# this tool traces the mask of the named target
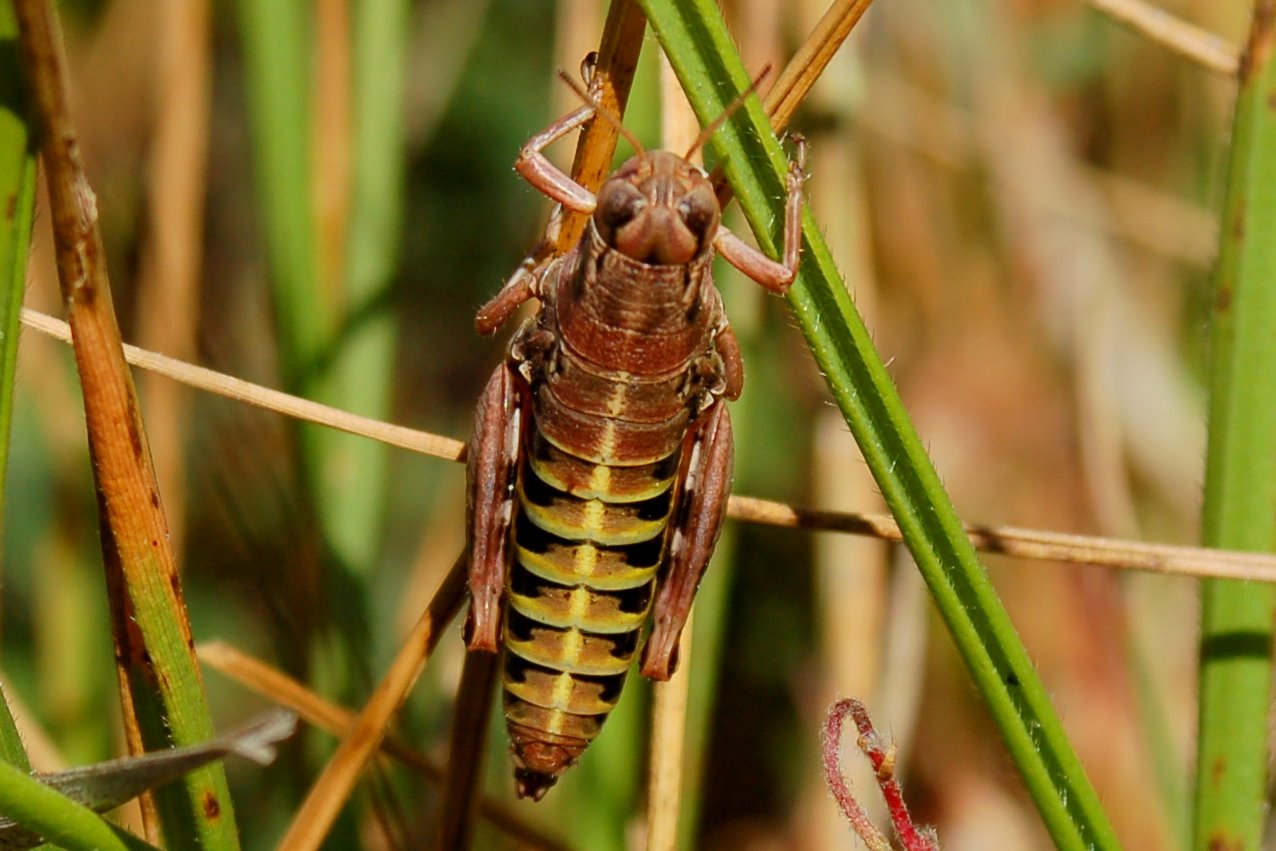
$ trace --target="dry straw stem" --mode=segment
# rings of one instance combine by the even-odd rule
[[[852,29],[871,4],[872,0],[840,0],[832,4],[764,97],[763,104],[772,125],[777,133],[786,128],[794,114]]]
[[[1172,575],[1276,582],[1276,556],[1251,552],[1159,544],[1000,525],[965,524],[965,528],[975,548],[983,552],[1034,560],[1045,560]],[[465,444],[459,440],[363,417],[125,344],[124,350],[129,362],[206,391],[279,413],[450,461],[464,460]],[[890,514],[820,510],[743,495],[732,495],[727,516],[746,522],[816,531],[830,531],[869,536],[897,542],[903,540],[897,523]],[[65,322],[25,308],[21,315],[24,325],[67,342],[71,335]]]
[[[782,133],[831,60],[873,0],[837,0],[826,12],[762,99],[764,108],[775,134]],[[725,207],[733,195],[720,164],[714,170],[711,176],[721,206]]]
[[[128,362],[198,389],[298,419],[373,439],[389,445],[457,462],[464,458],[465,442],[372,419],[268,388],[174,358],[126,344],[123,349]],[[36,311],[23,308],[21,321],[29,327],[65,342],[71,342],[71,333],[67,323]]]
[[[689,664],[682,664],[668,681],[653,684],[652,724],[648,786],[646,851],[673,851],[677,846],[679,819],[682,801],[682,779],[691,677]],[[694,633],[694,608],[687,618],[680,641],[679,654],[685,660],[691,659],[691,644]]]
[[[653,688],[652,724],[647,799],[646,851],[671,851],[677,846],[690,685],[691,642],[694,631],[694,609],[684,623],[678,654],[685,661],[668,681],[654,683]],[[688,150],[700,134],[700,127],[667,60],[662,56],[660,67],[660,81],[663,145],[666,150],[677,151]],[[700,151],[692,153],[697,163]]]
[[[99,510],[104,563],[128,742],[133,754],[146,750],[144,739],[156,746],[166,744],[164,731],[139,727],[134,709],[137,702],[162,704],[147,709],[148,714],[159,710],[176,744],[193,744],[213,736],[176,565],[147,440],[113,308],[94,195],[84,174],[69,106],[66,65],[59,24],[48,0],[19,0],[14,5],[21,35],[21,50],[40,134],[60,284],[73,335]],[[232,805],[219,764],[191,774],[185,782],[187,797],[167,796],[174,813],[208,847],[237,848]],[[158,827],[152,817],[147,824],[148,838],[157,839]],[[171,824],[171,838],[182,836],[183,825]]]
[[[1159,544],[1007,526],[962,524],[972,543],[978,551],[1027,559],[1085,564],[1116,569],[1198,577],[1241,578],[1253,581],[1276,582],[1276,557],[1250,552]],[[867,535],[897,542],[902,541],[902,535],[894,518],[890,514],[838,512],[800,508],[779,502],[744,496],[732,496],[728,516],[750,522],[823,531],[836,531]]]
[[[352,171],[351,132],[351,101],[350,10],[344,0],[321,0],[315,4],[315,66],[316,82],[312,104],[314,118],[311,145],[315,165],[314,194],[315,228],[317,239],[321,291],[334,296],[342,293],[342,279],[347,268],[347,229],[351,206]]]
[[[177,356],[193,356],[195,350],[208,156],[211,89],[211,27],[210,0],[181,0],[162,4],[155,10],[159,31],[155,46],[157,97],[151,165],[146,184],[148,217],[145,251],[139,276],[137,302],[146,307],[139,315],[139,343],[149,349],[169,352]],[[181,552],[186,498],[184,456],[191,404],[189,388],[147,376],[140,377],[148,435],[167,511],[175,551]]]
[[[1211,71],[1235,77],[1239,66],[1239,50],[1218,36],[1180,19],[1164,10],[1140,0],[1087,0],[1092,7],[1149,39]]]
[[[465,595],[466,563],[463,553],[454,563],[366,705],[309,792],[278,848],[282,851],[319,848],[358,779],[386,735],[392,718],[402,705],[410,689],[424,668],[444,629],[459,609]]]
[[[600,85],[597,95],[599,104],[614,115],[623,115],[642,46],[646,25],[646,18],[638,4],[632,0],[610,3],[594,70]],[[609,172],[618,138],[618,130],[608,120],[591,120],[581,131],[571,170],[572,178],[590,191],[597,191]],[[575,247],[582,237],[588,215],[565,209],[554,243],[541,246],[546,256],[565,253]]]
[[[306,723],[344,739],[354,727],[357,716],[352,710],[329,702],[286,674],[263,661],[221,641],[200,643],[196,651],[202,663],[274,702],[295,711]],[[565,851],[570,846],[530,824],[505,803],[484,795],[478,802],[478,814],[521,845],[548,851]],[[435,785],[441,784],[445,769],[392,733],[384,738],[379,748],[383,753],[397,760]]]
[[[465,658],[461,678],[453,708],[452,731],[437,846],[441,849],[469,849],[473,840],[473,824],[482,772],[487,735],[498,669],[499,654],[482,652],[467,652]]]

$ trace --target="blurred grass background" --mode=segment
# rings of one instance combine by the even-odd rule
[[[973,0],[939,13],[917,0],[891,0],[872,8],[795,123],[812,143],[808,194],[940,473],[965,519],[1181,543],[1197,541],[1204,441],[1202,375],[1205,313],[1233,85],[1119,28],[1079,3]],[[472,315],[538,238],[548,205],[510,170],[520,144],[573,103],[552,75],[596,46],[604,5],[594,2],[296,3],[294,20],[255,20],[269,4],[111,2],[62,3],[84,152],[96,191],[125,337],[229,373],[406,424],[464,438],[475,398],[505,343],[474,336]],[[735,526],[714,567],[723,620],[701,619],[721,649],[721,670],[699,664],[696,677],[716,678],[714,709],[694,758],[703,774],[694,848],[854,848],[820,781],[817,738],[823,711],[836,695],[859,696],[900,743],[905,787],[919,821],[936,825],[947,849],[1049,847],[1000,743],[900,549],[858,539]],[[463,473],[459,466],[303,430],[277,416],[140,378],[146,421],[169,421],[169,439],[151,435],[198,639],[222,638],[273,661],[331,698],[360,704],[463,541]],[[989,558],[994,577],[1125,846],[1175,848],[1186,842],[1197,614],[1193,582]],[[8,490],[3,633],[6,687],[71,764],[113,754],[114,679],[83,427],[69,350],[27,333],[21,347]],[[723,271],[719,280],[746,348],[747,392],[737,407],[737,492],[843,509],[877,510],[873,486],[782,306]],[[643,688],[635,678],[601,741],[543,804],[524,810],[581,849],[623,848],[637,835],[645,721]],[[430,831],[438,792],[393,769],[362,788],[330,847],[414,847]],[[332,744],[315,732],[264,774],[229,766],[245,847],[270,848]],[[726,9],[749,67],[783,63],[824,4],[747,0]],[[399,722],[406,737],[441,755],[462,654],[459,634],[446,638]],[[1184,0],[1165,7],[1240,44],[1248,6]],[[658,139],[654,40],[650,39],[627,120],[644,141]],[[46,222],[38,221],[28,305],[55,313],[58,299]],[[208,673],[213,710],[226,727],[261,707],[243,688]],[[488,790],[509,795],[509,761],[498,745],[488,767]],[[485,829],[481,847],[507,847],[502,836]],[[266,97],[273,74],[286,101]]]

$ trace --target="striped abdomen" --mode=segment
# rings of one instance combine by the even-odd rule
[[[721,308],[712,286],[698,286],[708,264],[677,268],[645,267],[646,286],[634,285],[636,270],[611,267],[631,262],[599,247],[600,262],[571,270],[546,297],[535,327],[511,346],[516,360],[526,362],[530,408],[520,455],[513,537],[514,549],[505,604],[505,708],[521,795],[540,796],[596,736],[618,700],[655,596],[657,575],[665,559],[670,519],[679,490],[680,454],[705,376],[694,367],[708,357]]]
[[[519,782],[549,785],[553,777],[571,764],[594,738],[618,700],[651,605],[657,571],[662,561],[678,463],[678,446],[664,459],[636,467],[616,467],[579,458],[550,443],[532,422],[521,465],[514,534],[515,550],[506,605],[505,634],[505,711],[519,766]],[[569,483],[591,482],[584,496],[582,488]]]

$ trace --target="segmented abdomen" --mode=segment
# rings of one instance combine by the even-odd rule
[[[516,363],[525,363],[531,405],[520,454],[513,554],[505,610],[505,708],[521,796],[539,797],[597,735],[619,697],[655,595],[656,577],[665,557],[670,519],[679,490],[680,454],[699,395],[713,380],[712,335],[722,315],[718,295],[707,278],[709,256],[686,267],[642,266],[598,244],[595,262],[571,266],[549,288],[536,325],[510,346]],[[600,241],[591,223],[589,239]],[[696,370],[707,357],[710,368]]]
[[[639,465],[619,466],[585,458],[553,442],[534,418],[528,429],[520,471],[514,536],[515,546],[505,618],[505,712],[520,767],[547,782],[573,762],[597,734],[618,699],[652,602],[657,571],[663,556],[679,458],[679,442],[664,457]]]

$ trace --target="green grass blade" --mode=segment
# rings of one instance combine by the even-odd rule
[[[30,236],[34,211],[35,183],[35,155],[26,118],[18,71],[17,29],[11,5],[0,5],[0,541],[3,537],[8,458],[13,418],[13,405],[19,333],[19,316],[24,294]],[[25,751],[19,738],[6,700],[0,693],[0,758],[21,768],[29,768]]]
[[[16,45],[16,24],[8,4],[0,12],[0,211],[4,212],[0,220],[0,498],[3,498],[12,420],[13,387],[16,369],[19,316],[24,290],[35,193],[35,155],[23,109]]]
[[[802,275],[789,294],[790,306],[886,500],[899,523],[908,546],[955,641],[1057,846],[1068,849],[1117,848],[1116,837],[1057,719],[1028,656],[961,527],[956,514],[853,305],[817,227],[807,216],[803,226],[805,245]],[[715,4],[708,1],[644,0],[643,6],[702,123],[718,116],[749,80]],[[761,246],[774,255],[782,220],[784,157],[755,98],[715,137],[714,147],[727,165],[727,175]]]
[[[1269,3],[1259,2],[1247,60],[1243,63],[1232,134],[1227,188],[1213,301],[1209,436],[1203,516],[1203,544],[1244,550],[1271,551],[1276,544],[1272,519],[1276,514],[1276,337],[1276,243],[1270,236],[1276,224],[1276,116],[1271,95],[1276,88],[1276,61],[1272,61],[1276,26]],[[1211,579],[1203,584],[1195,828],[1195,848],[1261,848],[1266,804],[1273,620],[1276,587]]]
[[[111,825],[90,809],[74,801],[12,765],[0,762],[0,812],[47,840],[71,851],[128,851],[155,850],[153,846]],[[13,834],[22,829],[11,826],[0,829],[0,845],[6,848],[30,848],[36,843]]]

